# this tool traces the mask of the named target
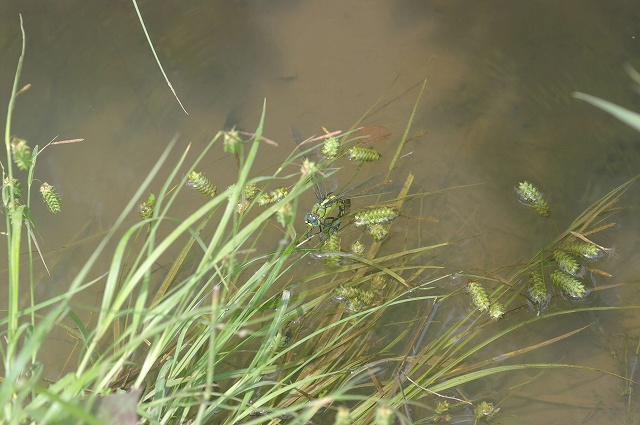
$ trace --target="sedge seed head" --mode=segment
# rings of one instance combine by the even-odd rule
[[[472,299],[474,305],[480,312],[489,311],[490,305],[491,305],[490,300],[484,288],[477,281],[472,281],[467,284],[467,289]]]
[[[61,211],[61,198],[56,192],[54,187],[45,182],[40,186],[40,191],[43,197],[43,199],[50,211],[55,214]]]

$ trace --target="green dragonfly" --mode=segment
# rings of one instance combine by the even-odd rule
[[[376,189],[386,186],[386,183],[380,183],[379,180],[384,180],[383,175],[378,175],[371,177],[364,182],[359,184],[346,187],[334,194],[332,191],[337,188],[337,183],[334,177],[325,178],[321,175],[315,178],[314,191],[317,201],[313,206],[311,211],[305,214],[305,222],[308,228],[308,233],[312,232],[314,229],[318,229],[319,233],[326,236],[329,232],[338,230],[342,218],[349,213],[351,205],[351,198],[356,197],[384,193]],[[302,151],[302,139],[296,130],[292,125],[291,129],[294,139],[299,149]],[[332,162],[327,165],[320,168],[324,170],[330,169]],[[327,190],[327,183],[331,183],[332,189]],[[316,163],[326,164],[326,160],[321,160]]]
[[[314,191],[317,201],[313,206],[311,212],[305,213],[305,222],[308,227],[308,233],[317,228],[321,234],[325,234],[328,229],[336,230],[339,225],[339,219],[348,213],[350,206],[350,200],[341,198],[337,195],[332,195],[332,191],[337,188],[337,182],[334,176],[326,178],[320,174],[314,178]],[[295,142],[299,150],[303,151],[302,145],[304,142],[295,127],[291,126],[291,131]],[[316,163],[321,164],[325,161],[319,158],[318,153],[313,156],[318,156]],[[327,184],[331,184],[331,189],[327,189]],[[304,153],[302,158],[307,159]],[[322,167],[323,170],[329,167]],[[337,215],[332,214],[337,213]]]

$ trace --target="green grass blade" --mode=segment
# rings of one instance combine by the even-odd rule
[[[631,127],[640,132],[640,114],[634,112],[610,102],[594,96],[578,92],[574,92],[573,97],[587,102],[610,114]]]

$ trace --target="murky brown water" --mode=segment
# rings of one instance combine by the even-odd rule
[[[349,127],[388,89],[388,99],[398,98],[367,121],[388,127],[396,137],[402,133],[418,90],[399,96],[428,76],[429,82],[413,127],[430,132],[407,147],[412,153],[399,166],[416,174],[416,186],[425,191],[478,183],[475,187],[450,191],[425,199],[422,214],[438,218],[438,224],[421,224],[421,239],[428,244],[459,236],[483,235],[450,252],[447,264],[454,270],[492,269],[528,259],[591,202],[640,171],[639,135],[591,107],[570,97],[573,91],[584,91],[639,110],[640,104],[621,65],[627,62],[640,67],[640,7],[633,1],[401,1],[280,1],[268,3],[234,2],[140,2],[140,7],[161,61],[189,115],[184,114],[168,90],[147,45],[130,2],[91,3],[76,1],[38,3],[4,2],[0,7],[0,52],[0,99],[7,100],[19,51],[18,11],[24,15],[27,51],[22,80],[33,86],[18,102],[13,130],[34,145],[54,139],[85,138],[82,144],[54,147],[40,158],[36,177],[58,187],[64,198],[64,214],[47,216],[42,206],[34,206],[53,272],[51,279],[42,274],[41,298],[64,291],[66,279],[90,253],[91,243],[61,248],[108,228],[172,137],[179,132],[179,149],[192,142],[197,150],[225,125],[255,128],[265,97],[267,101],[266,136],[284,142],[279,149],[263,149],[263,164],[275,164],[288,154],[291,122],[307,134],[320,133],[322,124],[332,129]],[[624,410],[615,380],[560,370],[558,379],[545,375],[521,394],[504,402],[502,423],[530,423],[623,422]],[[618,333],[637,337],[637,315],[572,318],[574,325],[599,320],[609,337],[593,332],[526,361],[574,361],[609,370],[617,368],[607,349]],[[618,246],[618,257],[603,265],[619,281],[637,280],[637,217],[631,213],[620,215],[621,229],[611,232],[608,240]],[[552,197],[553,221],[541,222],[514,201],[512,186],[521,179],[534,180]],[[608,292],[598,301],[609,305],[638,303],[634,284]],[[209,171],[223,187],[228,170],[216,168],[232,163],[215,157]],[[627,197],[627,205],[637,205],[637,191]],[[512,386],[525,380],[514,375],[508,381]],[[94,306],[98,295],[84,302]]]

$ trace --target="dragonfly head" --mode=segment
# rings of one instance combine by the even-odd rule
[[[314,213],[307,213],[305,216],[305,223],[311,228],[318,227],[320,224],[318,215]]]

